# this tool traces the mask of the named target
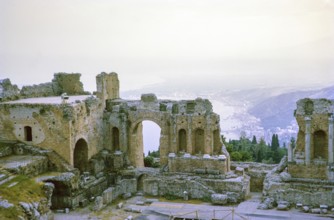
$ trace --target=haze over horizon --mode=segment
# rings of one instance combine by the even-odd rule
[[[34,0],[1,0],[0,5],[0,78],[10,78],[13,83],[21,86],[49,82],[55,72],[82,73],[81,78],[86,90],[95,91],[95,76],[101,72],[118,72],[121,84],[121,91],[131,90],[158,83],[162,83],[180,88],[186,86],[204,88],[245,88],[263,86],[289,86],[298,88],[323,87],[334,84],[334,0],[229,0],[225,1],[207,0],[171,0],[165,1],[141,0],[110,1],[100,0],[93,1],[63,0],[54,1]]]

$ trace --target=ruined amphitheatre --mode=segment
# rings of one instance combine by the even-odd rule
[[[56,73],[51,82],[30,86],[24,86],[21,90],[8,79],[0,80],[0,217],[10,219],[14,217],[21,219],[47,219],[52,217],[52,210],[72,210],[92,204],[95,212],[121,198],[128,198],[140,194],[150,197],[171,197],[202,200],[217,205],[237,204],[249,198],[251,191],[262,192],[262,202],[257,208],[287,210],[292,207],[298,207],[301,211],[322,214],[333,214],[334,200],[334,118],[334,100],[304,98],[298,102],[294,114],[299,126],[296,148],[289,146],[288,155],[276,166],[254,163],[232,163],[228,152],[222,142],[220,129],[219,116],[214,112],[210,100],[199,98],[192,100],[161,100],[153,94],[142,94],[140,100],[125,100],[120,97],[120,82],[116,73],[102,73],[96,76],[96,91],[93,95],[84,91],[79,74]],[[160,144],[160,168],[154,169],[144,168],[142,126],[143,120],[153,121],[161,127]],[[37,184],[38,190],[30,190],[31,196],[14,199],[9,192],[17,190],[24,194],[25,184],[31,180]]]

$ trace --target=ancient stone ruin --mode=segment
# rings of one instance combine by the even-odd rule
[[[40,181],[55,186],[49,203],[51,209],[64,209],[87,205],[93,199],[102,196],[97,203],[108,204],[120,196],[129,197],[139,192],[153,196],[172,196],[182,198],[187,191],[187,198],[207,200],[217,204],[235,203],[244,200],[249,194],[249,178],[241,167],[237,172],[231,172],[229,155],[221,141],[218,115],[212,111],[212,104],[206,99],[184,100],[180,101],[160,100],[153,94],[143,94],[140,100],[125,100],[120,98],[118,74],[114,73],[102,73],[96,76],[97,90],[94,96],[84,92],[79,74],[57,73],[51,83],[23,87],[20,91],[7,80],[2,81],[0,93],[3,102],[0,103],[0,134],[2,167],[13,174],[37,176]],[[152,169],[144,168],[142,127],[143,120],[151,120],[161,127],[160,141],[160,169]],[[11,167],[7,164],[17,160],[17,166]]]
[[[307,207],[306,210],[310,207],[318,207],[324,205],[330,207],[334,207],[334,189],[333,138],[334,134],[333,125],[334,101],[325,99],[311,99],[307,98],[298,101],[295,116],[299,126],[299,130],[297,139],[296,146],[289,146],[288,153],[288,158],[284,158],[279,165],[268,174],[264,182],[264,196],[271,198],[271,202],[276,203],[280,201],[286,201],[291,204],[296,204]]]
[[[128,198],[138,193],[149,196],[197,199],[219,205],[239,203],[247,198],[251,190],[255,192],[263,191],[263,204],[258,208],[265,209],[276,207],[282,210],[288,209],[292,204],[308,208],[334,206],[333,121],[334,101],[322,99],[303,99],[298,102],[295,114],[299,127],[299,131],[296,146],[289,146],[288,154],[278,166],[266,165],[255,163],[231,163],[229,155],[221,140],[219,117],[212,109],[210,100],[199,98],[192,100],[161,100],[154,94],[142,94],[140,100],[125,100],[120,97],[120,84],[116,73],[102,73],[96,76],[97,91],[92,95],[84,91],[79,74],[56,73],[52,82],[29,86],[24,86],[21,90],[8,79],[0,80],[0,192],[19,191],[24,194],[24,183],[28,182],[40,188],[32,200],[22,197],[20,201],[9,196],[0,197],[0,213],[7,213],[7,217],[19,216],[29,219],[37,219],[50,215],[52,209],[68,211],[77,207],[84,207],[93,202],[95,212],[119,198]],[[144,168],[142,122],[146,120],[153,121],[161,128],[160,141],[160,168]]]

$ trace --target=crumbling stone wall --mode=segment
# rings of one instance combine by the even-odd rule
[[[99,100],[88,96],[84,101],[77,100],[72,103],[54,104],[40,103],[25,103],[24,101],[15,103],[4,103],[0,104],[0,141],[17,141],[47,149],[52,149],[60,155],[69,163],[73,165],[73,154],[76,144],[80,139],[84,139],[88,144],[87,152],[88,156],[87,160],[93,155],[102,149],[103,143],[99,135],[102,133],[103,125],[101,116],[103,109],[100,108]],[[30,139],[27,139],[27,132],[30,133]],[[59,103],[61,103],[60,96],[53,99],[59,99]]]
[[[313,99],[305,98],[307,99],[302,99],[297,102],[297,108],[295,112],[295,116],[298,123],[299,129],[296,145],[297,145],[295,149],[289,148],[289,172],[293,177],[300,178],[331,179],[333,175],[334,151],[333,149],[334,143],[333,115],[334,111],[334,101],[325,99]]]
[[[160,144],[161,165],[167,165],[168,153],[189,153],[193,155],[225,155],[227,163],[225,171],[229,171],[229,156],[220,138],[219,116],[212,111],[212,105],[209,100],[198,98],[194,100],[173,101],[169,100],[160,100],[153,94],[143,94],[140,100],[125,100],[119,99],[119,81],[116,73],[102,73],[97,76],[97,97],[88,97],[84,100],[75,100],[67,101],[57,97],[42,99],[22,100],[15,102],[4,103],[0,105],[0,140],[8,140],[13,141],[17,140],[37,146],[55,150],[60,155],[71,164],[75,165],[75,156],[86,163],[90,157],[98,152],[103,148],[108,149],[114,152],[121,151],[126,155],[124,159],[127,164],[137,167],[143,167],[143,151],[142,122],[147,119],[156,123],[161,127]],[[85,93],[79,80],[80,74],[74,74],[56,73],[51,83],[42,84],[23,88],[22,93],[25,97],[36,96],[47,96],[51,94],[51,86],[55,96],[67,91],[68,95]],[[59,98],[59,101],[50,100]],[[82,165],[81,170],[86,169]]]
[[[235,170],[239,167],[244,169],[245,174],[249,176],[250,178],[250,191],[253,192],[262,192],[263,190],[263,186],[264,180],[267,174],[276,166],[278,165],[274,164],[267,164],[252,162],[232,162],[231,165],[231,170]]]
[[[212,105],[209,100],[199,98],[195,100],[176,101],[168,100],[160,100],[153,94],[143,94],[140,100],[132,101],[118,99],[114,100],[110,99],[106,101],[106,111],[105,115],[107,119],[105,122],[106,127],[104,136],[106,137],[104,147],[111,150],[115,150],[112,132],[116,128],[119,132],[119,142],[120,150],[128,154],[130,162],[137,167],[143,167],[143,161],[142,127],[141,123],[145,120],[153,121],[161,128],[160,143],[160,157],[161,164],[167,164],[168,156],[169,153],[189,153],[193,155],[201,155],[205,154],[214,155],[225,154],[224,148],[220,138],[219,116],[212,111]],[[180,147],[180,137],[185,138],[186,146]],[[184,136],[179,135],[181,130],[185,132]],[[229,155],[226,155],[228,161]]]
[[[183,157],[169,157],[168,163],[168,167],[170,172],[179,172],[194,173],[215,174],[223,174],[227,173],[227,167],[226,160],[218,159],[218,157],[214,158],[206,158],[208,159],[195,157],[193,157],[195,156],[187,158]]]
[[[288,166],[288,162],[285,156],[280,163],[280,164],[267,174],[264,183],[263,196],[265,198],[269,197],[273,199],[276,203],[280,201],[286,201],[291,204],[295,204],[299,203],[310,206],[317,207],[322,204],[325,204],[329,206],[334,206],[334,185],[332,181],[328,180],[314,179],[310,179],[305,177],[301,178],[296,178],[290,175],[290,171]]]
[[[117,99],[120,97],[119,94],[119,83],[118,76],[117,74],[113,72],[108,74],[104,72],[96,76],[97,89],[96,94],[97,97],[105,102],[105,100],[112,99]]]
[[[20,92],[21,97],[25,98],[38,97],[59,96],[64,93],[67,93],[67,95],[81,95],[88,94],[88,92],[84,92],[83,85],[80,80],[81,74],[77,73],[70,73],[72,74],[64,73],[55,73],[52,82],[29,86],[23,86]]]

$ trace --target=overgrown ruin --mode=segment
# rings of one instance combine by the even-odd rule
[[[38,177],[41,182],[53,184],[54,188],[51,201],[51,209],[70,208],[87,205],[90,199],[101,196],[105,205],[120,196],[127,197],[139,192],[153,196],[164,196],[168,195],[183,198],[185,191],[190,198],[210,200],[214,203],[220,204],[240,202],[249,195],[249,178],[241,169],[237,172],[231,172],[229,155],[221,141],[219,122],[219,116],[212,111],[212,104],[206,99],[184,100],[180,101],[160,100],[153,94],[143,94],[140,100],[122,100],[119,95],[119,82],[117,73],[102,73],[96,76],[97,90],[95,95],[88,95],[83,89],[79,74],[57,73],[51,83],[23,87],[21,91],[7,80],[2,81],[2,101],[0,105],[0,134],[2,167],[14,173]],[[144,169],[142,126],[143,120],[151,120],[161,127],[160,141],[160,169]],[[21,160],[20,165],[10,169],[7,162]],[[33,155],[27,162],[19,155]]]
[[[20,90],[7,79],[0,81],[0,190],[20,190],[23,186],[20,181],[21,176],[28,177],[44,187],[42,191],[31,200],[17,201],[10,198],[0,197],[0,210],[9,210],[7,214],[11,216],[13,207],[17,207],[15,214],[27,219],[36,219],[50,215],[50,209],[61,209],[65,210],[86,206],[94,200],[94,210],[99,210],[119,198],[128,198],[138,193],[149,196],[197,199],[221,205],[241,202],[249,196],[250,191],[259,192],[263,190],[264,203],[258,207],[264,209],[271,208],[278,204],[278,208],[285,209],[288,205],[297,204],[312,207],[321,205],[334,206],[333,121],[334,101],[322,99],[303,99],[298,102],[295,114],[299,127],[299,131],[296,146],[289,146],[288,154],[278,166],[255,163],[231,163],[229,155],[221,140],[219,121],[219,115],[213,112],[211,103],[208,99],[183,100],[179,101],[158,99],[155,94],[142,94],[140,100],[125,100],[120,98],[118,74],[114,73],[102,73],[96,76],[97,91],[92,95],[84,91],[79,74],[56,73],[52,82],[24,87]],[[142,122],[146,120],[153,121],[161,128],[160,141],[160,168],[144,168]]]
[[[321,204],[329,207],[334,207],[334,190],[333,137],[334,133],[333,126],[333,122],[334,104],[333,100],[321,99],[312,99],[306,98],[298,101],[295,116],[299,126],[299,130],[296,145],[295,147],[290,145],[288,151],[288,157],[281,161],[278,167],[271,171],[267,176],[264,182],[264,195],[273,199],[276,203],[280,201],[286,201],[292,204],[298,204],[307,207],[319,207]]]

